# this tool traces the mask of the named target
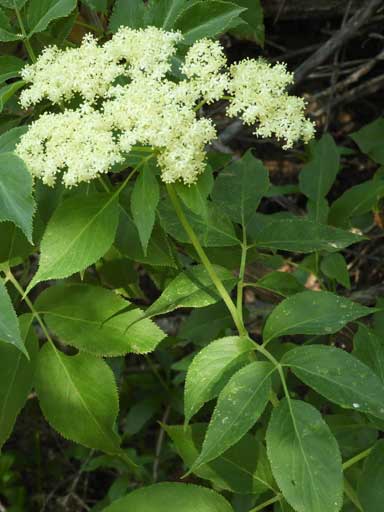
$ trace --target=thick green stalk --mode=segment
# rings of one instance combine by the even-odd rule
[[[239,315],[236,307],[230,296],[216,272],[200,243],[192,227],[186,217],[176,193],[172,185],[167,183],[166,187],[171,201],[174,207],[176,213],[182,225],[188,236],[208,274],[231,314],[237,329],[240,335],[246,335],[247,333],[243,323]]]
[[[29,56],[30,60],[34,63],[36,62],[36,57],[32,47],[30,43],[29,38],[26,32],[24,24],[21,16],[20,11],[17,6],[16,1],[14,0],[14,8],[21,32],[23,36],[23,42]]]
[[[263,510],[270,505],[275,503],[281,500],[282,496],[279,494],[266,501],[254,508],[249,511],[250,512],[258,512]]]

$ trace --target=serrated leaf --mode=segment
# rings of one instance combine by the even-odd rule
[[[83,284],[71,284],[54,286],[47,289],[39,296],[34,307],[42,314],[49,328],[66,343],[86,352],[96,355],[111,356],[123,355],[129,352],[140,353],[151,352],[166,335],[149,319],[140,320],[144,313],[133,304],[107,289],[100,287]],[[106,319],[125,308],[131,308],[127,312],[114,317],[105,322]]]
[[[197,265],[189,268],[180,273],[176,278],[172,280],[162,293],[160,297],[146,310],[145,315],[148,317],[167,313],[181,307],[194,307],[198,308],[207,306],[217,302],[222,299],[203,265]],[[223,283],[227,290],[231,290],[236,282],[231,272],[224,268],[216,265],[214,268],[219,278]]]
[[[165,482],[156,484],[146,487],[142,487],[119,499],[104,509],[104,512],[126,512],[130,510],[137,512],[198,512],[233,512],[232,508],[227,501],[213,490],[192,484],[172,483]]]
[[[273,480],[266,455],[265,448],[262,443],[249,434],[245,434],[240,441],[215,460],[198,468],[194,472],[198,477],[211,481],[216,487],[240,494],[259,494],[273,490]],[[186,429],[182,426],[164,426],[165,430],[175,444],[178,453],[188,467],[192,466],[200,451],[207,428],[207,424],[192,424]]]
[[[94,193],[84,197],[76,196],[61,203],[55,211],[48,224],[40,245],[41,253],[40,257],[39,268],[28,288],[28,291],[39,282],[51,279],[65,278],[90,266],[106,253],[111,246],[114,240],[118,222],[119,210],[117,199],[114,195]]]
[[[0,263],[9,262],[11,266],[17,262],[18,262],[33,252],[33,246],[29,244],[24,234],[12,222],[0,222],[0,238],[1,242],[0,247]]]
[[[350,289],[351,284],[347,265],[345,259],[342,254],[338,253],[333,253],[325,256],[322,260],[320,266],[321,270],[327,277],[335,280],[343,286]]]
[[[238,25],[230,31],[233,32],[235,36],[252,40],[256,40],[259,45],[264,46],[265,33],[263,9],[260,0],[234,0],[236,4],[247,9],[240,16],[244,23]]]
[[[22,341],[28,352],[29,360],[15,347],[9,344],[0,343],[0,449],[10,435],[17,417],[19,413],[26,401],[33,384],[33,378],[38,350],[38,341],[32,327],[32,321],[33,319],[31,315],[23,315],[19,318]]]
[[[0,56],[0,83],[4,82],[9,79],[18,77],[20,74],[20,70],[24,67],[25,63],[24,61],[14,56],[10,55],[6,55],[4,56]]]
[[[221,391],[204,439],[201,453],[192,466],[191,471],[200,466],[218,457],[242,438],[256,422],[264,411],[269,399],[271,388],[271,376],[276,368],[268,362],[255,361],[237,371]]]
[[[25,81],[21,80],[12,83],[8,84],[7,84],[0,88],[0,112],[2,112],[6,103],[15,95],[17,91],[21,89],[25,85]]]
[[[305,291],[289,297],[276,306],[267,320],[264,328],[263,335],[265,342],[269,341],[280,336],[298,334],[304,334],[323,335],[332,334],[342,329],[347,323],[368,315],[374,312],[376,309],[366,307],[330,292],[320,291]]]
[[[298,347],[286,353],[282,360],[282,364],[289,366],[299,379],[329,400],[340,405],[344,408],[348,408],[371,414],[376,417],[384,420],[384,385],[371,369],[347,352],[335,347],[320,345]]]
[[[350,135],[353,140],[357,143],[361,151],[365,153],[378,163],[384,164],[384,148],[383,144],[384,134],[384,118],[378,118],[378,119],[367,125],[358,131]]]
[[[109,24],[109,30],[114,33],[122,26],[128,26],[133,29],[142,28],[144,25],[144,15],[146,8],[145,3],[141,0],[116,0],[113,9]]]
[[[0,277],[0,343],[10,344],[14,346],[28,357],[28,355],[21,336],[18,319],[14,310],[13,305],[9,296],[3,280]]]
[[[213,199],[228,216],[235,222],[245,224],[256,210],[262,198],[266,193],[270,185],[269,176],[268,172],[260,160],[256,159],[249,149],[241,159],[225,167],[220,173],[215,182],[212,195]]]
[[[183,43],[189,45],[199,39],[206,37],[212,38],[217,35],[225,32],[234,22],[245,9],[233,3],[216,0],[205,0],[196,3],[190,7],[182,11],[175,21],[174,30],[180,30],[184,36]]]
[[[113,373],[109,366],[102,360],[88,354],[79,353],[73,356],[69,356],[60,352],[50,343],[46,343],[41,349],[39,354],[35,380],[35,386],[41,408],[45,417],[52,427],[66,438],[91,448],[101,450],[111,454],[119,452],[120,439],[113,430],[118,412],[118,396]]]
[[[5,152],[7,153],[0,153],[0,221],[10,221],[15,223],[24,233],[32,244],[32,220],[35,206],[32,194],[32,177],[22,160],[13,153]]]
[[[310,404],[295,400],[288,402],[285,398],[273,411],[267,431],[267,451],[273,474],[286,500],[298,512],[339,512],[342,506],[343,484],[341,457],[337,443],[331,432],[318,411]]]
[[[148,245],[156,219],[156,210],[160,197],[160,189],[152,167],[149,165],[145,165],[139,174],[134,186],[131,197],[131,208],[133,219],[137,228],[145,256],[147,253]]]
[[[10,20],[5,12],[0,8],[0,42],[8,42],[15,41],[23,39],[23,35],[21,34],[20,30],[16,33],[13,28],[11,24]]]
[[[66,17],[75,9],[77,4],[76,0],[30,0],[27,11],[27,22],[29,30],[28,37],[31,37],[33,34],[44,31],[53,20]]]
[[[384,440],[380,440],[375,445],[364,464],[363,471],[358,482],[358,496],[363,508],[364,512],[378,512],[384,502],[384,489],[383,485],[384,473]]]
[[[185,422],[188,423],[193,415],[207,402],[217,396],[233,374],[247,362],[250,353],[254,348],[253,344],[246,338],[242,338],[234,336],[219,339],[212,342],[200,351],[195,357],[189,367],[186,378],[184,394],[184,406]]]
[[[353,355],[373,370],[384,385],[384,342],[375,332],[363,324],[360,324],[358,330],[353,338],[354,348]]]
[[[257,247],[278,250],[285,250],[295,252],[309,252],[322,250],[332,252],[340,250],[348,246],[363,240],[363,237],[347,231],[302,219],[280,219],[276,220],[272,219],[267,221],[260,231],[254,233],[253,240]]]

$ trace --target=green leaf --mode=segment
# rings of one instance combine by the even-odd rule
[[[223,302],[221,302],[202,308],[193,310],[181,326],[177,336],[190,341],[196,344],[205,344],[219,335],[219,333],[228,328],[232,327],[233,321],[231,316],[227,308]]]
[[[360,324],[358,330],[353,339],[354,347],[353,355],[373,370],[384,385],[384,343],[375,332],[363,324]]]
[[[120,439],[113,430],[118,412],[118,396],[113,373],[109,366],[102,360],[87,354],[79,353],[73,356],[69,356],[60,352],[50,343],[46,343],[41,349],[39,354],[35,379],[35,386],[41,408],[45,417],[52,427],[64,437],[88,447],[101,450],[111,454],[119,452]]]
[[[89,7],[94,10],[98,12],[106,12],[108,5],[108,0],[83,0],[84,3]]]
[[[194,358],[188,369],[185,385],[184,398],[184,406],[185,422],[188,423],[193,415],[207,402],[217,396],[225,385],[231,376],[249,360],[249,354],[254,348],[253,344],[246,338],[234,337],[226,337],[212,342],[200,351]]]
[[[117,500],[111,505],[104,509],[104,512],[126,512],[130,510],[137,512],[233,512],[232,508],[224,498],[212,490],[192,484],[172,483],[165,482],[152,485],[147,487],[143,487],[133,491],[125,497]]]
[[[12,345],[22,352],[28,357],[28,354],[21,337],[20,329],[18,320],[3,280],[0,277],[0,345],[3,343]]]
[[[208,212],[208,207],[207,196],[211,193],[214,183],[212,171],[211,167],[207,167],[204,173],[200,175],[197,181],[192,187],[179,182],[175,183],[174,186],[179,196],[188,209],[197,215],[204,217],[206,217]]]
[[[358,483],[358,496],[363,508],[364,512],[378,512],[381,508],[384,501],[384,488],[383,484],[384,476],[384,440],[380,440],[375,445],[372,451],[369,455],[364,464],[363,471]]]
[[[23,87],[24,87],[25,83],[25,81],[21,80],[8,84],[7,84],[0,88],[0,112],[2,112],[4,108],[4,105],[15,95],[17,91]]]
[[[340,155],[337,147],[331,135],[325,134],[321,139],[310,144],[311,155],[307,164],[302,168],[299,178],[300,189],[308,198],[312,200],[314,212],[313,220],[319,223],[322,209],[322,202],[330,190],[334,182],[340,167]]]
[[[175,21],[182,11],[201,0],[160,0],[162,1],[155,0],[154,2],[150,2],[146,11],[144,19],[145,21],[145,25],[153,25],[168,30],[172,30],[174,27]]]
[[[194,307],[198,308],[207,306],[217,302],[222,299],[203,265],[198,265],[189,268],[183,271],[170,282],[161,295],[146,311],[145,315],[148,317],[167,313],[181,307]],[[231,272],[222,267],[214,266],[216,272],[219,278],[223,283],[227,290],[231,290],[236,282]]]
[[[96,355],[111,356],[123,355],[129,352],[140,353],[151,352],[166,335],[149,319],[140,320],[143,315],[142,311],[134,305],[120,297],[113,292],[104,288],[82,284],[71,284],[54,286],[47,289],[39,296],[34,307],[42,314],[49,328],[66,343],[86,352]],[[105,319],[111,317],[116,313],[127,307],[131,309],[125,313],[116,316],[105,322]]]
[[[351,458],[370,447],[376,442],[378,433],[372,425],[362,414],[345,411],[344,414],[333,414],[325,416],[325,420],[333,433],[337,441],[343,458],[347,459]]]
[[[358,131],[351,134],[351,138],[357,143],[361,151],[365,153],[378,163],[384,164],[384,148],[383,144],[384,136],[384,118],[378,118],[378,119],[362,128]]]
[[[3,153],[9,152],[13,152],[17,144],[19,143],[21,136],[25,134],[28,130],[28,126],[22,126],[16,127],[7,131],[0,135],[0,152]]]
[[[32,387],[37,354],[38,350],[38,341],[32,329],[32,315],[23,315],[19,318],[20,324],[22,341],[28,352],[29,356],[29,360],[23,356],[17,348],[11,345],[0,343],[0,449],[11,434],[14,424],[19,413],[26,401]]]
[[[32,195],[32,178],[23,161],[13,153],[0,153],[0,221],[10,221],[15,223],[24,233],[32,244],[32,221],[34,210],[34,201]]]
[[[66,17],[75,9],[77,4],[76,0],[30,0],[27,11],[27,21],[29,29],[28,37],[31,37],[33,34],[44,31],[53,20]]]
[[[12,9],[16,8],[15,7],[16,5],[19,10],[26,4],[27,0],[0,0],[0,5],[7,8]]]
[[[266,289],[277,293],[285,297],[287,297],[303,291],[305,288],[291,273],[279,271],[274,271],[267,274],[263,277],[258,280],[255,284],[256,287]]]
[[[201,466],[193,472],[199,477],[211,481],[216,487],[240,494],[259,494],[273,490],[273,480],[266,455],[265,449],[262,443],[249,434],[245,434],[241,440],[215,460]],[[174,443],[177,451],[187,466],[191,467],[199,454],[207,428],[207,424],[193,424],[185,428],[181,426],[170,426],[164,425],[165,430]]]
[[[14,32],[14,29],[11,24],[10,20],[3,10],[0,7],[0,42],[8,42],[15,41],[23,39],[23,35],[18,30],[18,33]]]
[[[123,25],[135,29],[144,27],[144,14],[147,9],[143,0],[116,0],[109,23],[109,30],[114,33]]]
[[[160,197],[160,191],[158,182],[155,176],[153,168],[149,165],[145,165],[139,174],[134,186],[131,198],[131,208],[133,219],[137,228],[145,256],[147,254],[148,244],[155,223],[156,215],[156,210]]]
[[[11,55],[6,55],[4,56],[0,56],[0,83],[2,83],[9,79],[18,77],[20,74],[20,70],[24,67],[25,63],[24,61],[18,58]]]
[[[33,252],[33,247],[30,245],[20,229],[10,222],[0,222],[0,238],[1,242],[0,247],[0,263],[9,262],[10,266],[20,262],[20,261]]]
[[[376,179],[369,180],[346,190],[343,195],[336,200],[331,206],[329,216],[329,222],[336,226],[347,227],[349,219],[352,217],[364,214],[372,210],[380,198],[384,196],[384,178],[374,178]]]
[[[338,251],[350,245],[363,240],[361,236],[340,229],[306,220],[298,219],[279,219],[277,220],[269,220],[258,232],[254,233],[253,239],[257,247],[278,250],[285,250],[295,252],[309,252],[323,250],[330,252]]]
[[[119,211],[117,199],[115,195],[93,193],[87,196],[76,196],[66,200],[60,204],[52,216],[48,224],[41,243],[41,252],[39,268],[28,288],[28,291],[39,282],[51,279],[65,278],[90,266],[106,253],[113,243],[117,227]]]
[[[270,185],[269,176],[268,172],[260,160],[256,159],[249,149],[241,159],[225,167],[220,173],[215,181],[212,198],[231,219],[237,223],[246,224],[258,206],[262,198],[266,193]]]
[[[238,20],[239,15],[246,10],[233,3],[229,2],[214,0],[205,0],[196,3],[190,7],[182,11],[175,21],[174,30],[180,30],[184,36],[183,44],[192,45],[196,40],[206,37],[212,38],[217,35],[223,33]]]
[[[276,368],[268,362],[257,362],[252,363],[237,371],[231,378],[221,392],[208,427],[200,455],[192,466],[191,471],[203,464],[215,459],[240,440],[256,422],[263,412],[268,402],[271,389],[271,376]]]
[[[331,432],[318,411],[310,404],[295,400],[288,401],[284,398],[272,413],[266,436],[268,457],[271,463],[273,474],[286,500],[298,512],[339,512],[342,506],[343,484],[341,457],[337,443]]]
[[[264,328],[263,335],[265,342],[269,341],[280,336],[298,334],[323,335],[332,334],[342,329],[347,323],[374,312],[374,308],[369,308],[353,302],[345,298],[329,292],[321,291],[304,291],[286,299],[276,306],[267,320]]]
[[[350,289],[351,284],[347,265],[345,259],[343,255],[339,253],[333,253],[327,255],[322,259],[320,267],[322,272],[329,278],[335,280],[343,286]]]
[[[242,13],[240,17],[245,22],[240,24],[231,30],[235,36],[252,40],[254,40],[262,46],[264,46],[265,34],[263,9],[260,0],[233,0],[236,4],[247,9],[247,10]]]
[[[191,211],[185,208],[184,212],[189,222],[192,226],[198,237],[201,244],[205,247],[221,247],[238,245],[239,241],[237,237],[232,223],[227,215],[215,204],[209,203],[207,211],[205,215],[197,215]],[[186,243],[190,243],[189,238],[179,220],[169,200],[165,200],[160,202],[159,212],[160,222],[164,230],[179,242]]]
[[[347,352],[335,347],[320,345],[311,346],[302,346],[289,351],[283,356],[282,363],[290,368],[299,379],[329,400],[340,405],[344,408],[348,408],[371,414],[384,420],[384,385],[371,369]]]

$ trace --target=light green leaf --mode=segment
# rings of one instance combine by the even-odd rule
[[[192,466],[191,471],[203,464],[215,459],[240,440],[256,422],[263,412],[268,402],[271,389],[271,376],[276,368],[268,362],[260,362],[256,361],[237,371],[231,378],[221,392],[208,427],[200,455]]]
[[[175,21],[182,11],[201,0],[162,0],[160,1],[150,2],[146,11],[144,19],[145,19],[145,25],[153,25],[168,30],[172,30],[174,26]]]
[[[0,153],[0,221],[10,221],[15,223],[24,233],[32,244],[32,220],[35,206],[32,194],[32,178],[23,161],[13,153],[5,152],[7,153]]]
[[[353,355],[372,369],[384,384],[384,342],[375,332],[363,324],[360,324],[358,330],[353,339],[354,347]]]
[[[28,361],[17,348],[9,344],[0,343],[0,449],[11,434],[14,424],[19,413],[26,401],[32,386],[38,348],[38,341],[33,331],[31,315],[23,315],[19,318],[20,324],[22,341],[28,352],[29,356]]]
[[[384,502],[384,488],[383,484],[384,478],[384,440],[380,440],[375,445],[372,451],[369,455],[364,464],[363,471],[358,483],[358,496],[363,508],[364,512],[378,512],[381,508]]]
[[[90,266],[106,253],[113,243],[117,227],[119,211],[117,197],[113,195],[94,193],[84,197],[77,196],[69,199],[60,204],[52,216],[48,224],[41,243],[41,252],[39,268],[28,288],[28,291],[39,282],[51,279],[65,278]]]
[[[111,291],[104,288],[82,284],[72,284],[49,287],[39,296],[34,307],[42,314],[49,328],[66,343],[86,352],[96,355],[111,356],[123,355],[129,352],[140,353],[151,352],[166,335],[149,319],[140,320],[144,313],[137,307]],[[130,310],[107,321],[104,320],[125,308]]]
[[[22,135],[28,131],[28,126],[20,126],[11,129],[7,131],[0,135],[0,152],[3,153],[9,152],[13,152],[16,146],[19,142]]]
[[[308,198],[312,200],[314,207],[314,213],[313,220],[319,223],[322,209],[322,203],[334,182],[340,167],[340,154],[334,140],[330,134],[324,134],[321,139],[310,144],[311,155],[307,164],[302,168],[299,178],[300,189]]]
[[[245,224],[256,210],[262,198],[266,193],[270,185],[269,176],[268,172],[260,160],[256,159],[249,149],[241,159],[225,167],[220,173],[215,182],[212,196],[214,200],[220,207],[234,222]]]
[[[9,84],[7,84],[0,88],[0,112],[2,112],[4,108],[4,105],[15,95],[17,91],[23,87],[24,87],[26,81],[20,80]]]
[[[183,43],[189,45],[193,43],[197,40],[206,37],[213,37],[226,31],[234,22],[238,22],[238,16],[246,10],[233,3],[216,0],[205,0],[195,3],[190,7],[182,11],[175,21],[174,29],[179,30],[183,33],[184,37]]]
[[[207,402],[217,396],[228,381],[231,376],[249,360],[249,354],[254,348],[253,344],[246,338],[234,337],[226,337],[212,342],[200,351],[194,358],[188,369],[185,385],[184,398],[184,406],[185,422],[188,423],[193,415]]]
[[[21,337],[20,329],[18,320],[3,280],[0,277],[0,344],[4,343],[12,345],[28,356],[28,354]]]
[[[335,347],[319,345],[297,347],[283,355],[282,364],[289,366],[299,379],[329,400],[338,404],[344,408],[348,408],[371,414],[384,420],[384,385],[371,369],[347,352]]]
[[[27,21],[29,29],[29,37],[36,33],[44,31],[53,20],[66,17],[75,9],[77,4],[76,0],[30,0],[27,12]]]
[[[137,489],[126,496],[117,500],[111,505],[104,509],[104,512],[127,512],[131,510],[135,512],[223,512],[233,512],[232,508],[224,498],[210,489],[191,484],[173,483],[164,482]]]
[[[232,223],[227,215],[215,204],[209,203],[206,214],[202,215],[197,215],[191,211],[185,208],[184,212],[189,222],[192,226],[198,237],[201,244],[205,247],[220,247],[237,245],[240,243],[237,237]],[[160,201],[159,213],[161,225],[165,231],[178,241],[184,243],[190,243],[189,238],[179,220],[169,200]]]
[[[374,312],[374,308],[369,308],[332,293],[323,291],[304,291],[286,299],[276,306],[268,318],[264,328],[263,335],[265,342],[284,335],[303,334],[323,335],[332,334],[342,329],[347,323]]]
[[[109,24],[109,30],[114,33],[122,26],[128,26],[134,29],[140,28],[144,26],[144,14],[147,9],[143,0],[116,0],[113,9]]]
[[[245,434],[240,441],[215,460],[201,466],[193,472],[199,477],[211,481],[216,487],[240,494],[259,494],[273,490],[273,480],[263,444],[249,434]],[[187,466],[191,467],[197,458],[200,451],[207,428],[207,424],[193,424],[185,428],[181,426],[163,426],[174,443],[177,451]]]
[[[358,131],[351,134],[351,138],[357,143],[361,151],[365,153],[378,163],[384,164],[384,147],[383,143],[384,137],[384,118],[378,118],[378,119],[362,128]]]
[[[318,411],[311,405],[302,401],[284,399],[273,411],[266,435],[268,457],[271,463],[273,474],[286,500],[298,512],[339,512],[342,506],[343,484],[341,457],[337,443],[331,432]]]
[[[207,196],[211,193],[214,182],[212,171],[212,169],[208,166],[203,174],[200,175],[197,181],[192,187],[179,182],[175,183],[174,186],[179,196],[187,207],[190,210],[197,215],[201,215],[202,217],[206,217],[208,212],[208,207]]]
[[[207,306],[218,302],[221,298],[203,265],[198,265],[186,269],[173,279],[165,289],[161,295],[146,311],[145,315],[148,317],[167,313],[181,307],[194,307],[198,308]],[[231,290],[236,282],[231,272],[222,267],[214,266],[215,271],[227,290]]]
[[[0,83],[2,83],[9,79],[18,77],[20,73],[20,70],[24,67],[25,63],[24,61],[14,56],[10,55],[6,55],[4,56],[0,56]]]
[[[160,197],[160,191],[158,182],[155,176],[153,167],[149,165],[145,165],[139,174],[134,186],[131,197],[131,208],[133,219],[137,228],[145,256],[147,253],[148,244],[155,223],[156,215],[156,210]]]
[[[343,255],[339,253],[333,253],[327,255],[322,259],[320,267],[322,272],[329,278],[334,279],[343,286],[350,289],[351,284],[347,265],[345,259]]]
[[[296,252],[309,252],[323,250],[330,252],[338,251],[352,244],[364,239],[360,236],[340,229],[306,220],[302,219],[280,219],[276,220],[269,220],[262,227],[260,231],[255,233],[253,238],[256,246],[260,248],[266,248],[276,250],[284,250]]]
[[[0,42],[8,42],[15,41],[23,39],[23,35],[21,34],[20,30],[16,33],[13,28],[11,24],[10,20],[5,12],[0,8]]]
[[[113,454],[119,451],[120,440],[113,430],[118,412],[118,396],[113,373],[109,366],[102,360],[87,354],[79,353],[73,356],[69,356],[60,352],[49,343],[45,343],[39,354],[35,379],[35,386],[41,408],[46,419],[63,437],[81,444],[90,448],[97,449]]]
[[[258,280],[255,284],[256,287],[261,288],[272,291],[286,297],[293,295],[299,292],[302,292],[305,288],[291,273],[279,271],[274,271],[267,274]]]

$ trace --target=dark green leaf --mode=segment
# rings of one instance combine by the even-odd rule
[[[242,158],[229,165],[222,170],[215,182],[213,192],[213,199],[228,216],[234,221],[238,223],[246,224],[251,216],[257,208],[261,199],[268,190],[270,184],[268,172],[260,160],[254,158],[250,149]]]
[[[350,289],[351,284],[347,265],[345,259],[342,254],[338,253],[333,253],[327,255],[322,259],[320,267],[322,272],[329,278],[335,280],[343,286]]]
[[[240,17],[245,22],[240,24],[231,30],[235,36],[252,40],[254,40],[262,46],[264,46],[265,33],[263,9],[260,0],[233,0],[236,4],[247,9],[247,10],[242,13]]]
[[[0,8],[0,42],[8,42],[20,40],[24,37],[20,32],[21,31],[16,32],[12,26],[10,20],[5,12]]]
[[[24,233],[32,244],[32,221],[34,210],[34,201],[32,195],[32,178],[23,161],[14,154],[6,152],[7,153],[0,153],[0,221],[10,221],[15,223]]]
[[[20,351],[27,355],[27,351],[22,340],[20,330],[18,319],[15,312],[3,280],[0,277],[0,343],[10,344],[16,347]]]
[[[37,354],[38,350],[38,341],[31,326],[33,320],[31,315],[24,315],[19,318],[20,322],[21,334],[22,341],[28,352],[29,356],[29,360],[15,347],[9,344],[0,343],[0,449],[8,438],[12,430],[17,417],[25,402],[32,387]]]
[[[196,183],[192,187],[179,182],[174,185],[177,193],[189,210],[198,215],[206,217],[208,208],[207,197],[211,193],[214,181],[211,168],[208,166],[204,173],[200,175]]]
[[[362,324],[360,324],[357,332],[354,337],[354,349],[353,354],[361,361],[372,369],[384,384],[384,344],[381,338],[376,335],[374,331]]]
[[[107,10],[108,4],[108,0],[83,0],[85,4],[89,6],[92,9],[98,12],[104,12]]]
[[[0,153],[7,152],[13,152],[17,144],[19,143],[21,136],[27,132],[28,128],[27,126],[16,127],[11,129],[0,135]]]
[[[366,307],[330,292],[320,291],[304,291],[286,299],[276,306],[267,320],[263,333],[264,340],[267,342],[274,338],[285,335],[302,334],[325,335],[334,333],[342,329],[347,323],[372,313],[375,309]]]
[[[371,414],[384,420],[384,385],[371,369],[347,352],[335,347],[320,345],[302,346],[289,351],[283,356],[282,363],[290,367],[297,377],[320,394],[343,407],[352,409]]]
[[[247,338],[233,337],[226,337],[212,342],[198,353],[193,360],[188,369],[185,385],[184,400],[184,404],[185,422],[188,423],[193,415],[207,402],[217,396],[225,385],[231,376],[249,360],[249,354],[254,348],[252,343]]]
[[[178,334],[181,338],[186,339],[196,344],[203,344],[217,337],[224,329],[232,327],[233,321],[231,316],[227,308],[223,302],[221,302],[202,308],[193,310],[192,312],[181,326]]]
[[[27,12],[27,21],[29,29],[29,37],[34,34],[45,30],[51,22],[59,18],[63,18],[69,15],[75,8],[77,4],[76,0],[30,0]]]
[[[0,247],[0,263],[6,262],[10,262],[10,265],[17,263],[33,252],[33,247],[28,242],[26,238],[23,234],[20,229],[10,222],[0,222],[0,238],[1,242]]]
[[[0,112],[2,112],[4,108],[4,105],[15,95],[17,91],[23,87],[24,87],[25,83],[23,80],[19,80],[10,84],[7,84],[0,88]]]
[[[147,254],[148,244],[155,223],[156,215],[156,209],[159,201],[160,195],[159,185],[155,176],[153,168],[149,165],[145,165],[141,171],[135,183],[131,197],[131,208],[133,219],[137,228],[145,256]]]
[[[116,0],[109,23],[109,30],[114,33],[123,25],[135,29],[143,27],[144,23],[145,4],[143,0]]]
[[[51,286],[41,294],[35,304],[36,309],[43,314],[49,328],[65,342],[81,350],[96,355],[111,356],[122,355],[129,352],[140,353],[151,352],[166,335],[149,319],[141,319],[143,312],[131,303],[123,299],[113,292],[104,288],[82,284]],[[131,308],[127,312],[114,316],[118,312],[126,308]],[[105,320],[113,316],[109,321]]]
[[[341,457],[337,443],[331,432],[318,411],[310,404],[295,400],[288,401],[284,399],[273,411],[266,435],[268,457],[271,463],[273,474],[286,500],[298,512],[339,512],[342,506],[343,484]]]
[[[0,56],[0,83],[4,82],[9,79],[18,77],[22,68],[26,64],[23,60],[11,55],[7,55],[3,56]]]
[[[304,286],[295,278],[295,276],[287,272],[275,271],[267,274],[263,277],[259,279],[255,285],[257,287],[269,290],[277,293],[285,297],[295,294],[304,290]]]
[[[361,151],[365,153],[378,163],[384,164],[384,148],[383,144],[384,136],[384,118],[378,118],[378,119],[359,130],[351,135],[352,139],[357,143]]]
[[[126,512],[129,510],[136,512],[209,512],[233,512],[232,508],[224,498],[212,490],[192,484],[170,483],[165,482],[146,487],[142,487],[132,492],[125,497],[116,501],[111,505],[104,509],[104,512]]]
[[[50,343],[46,343],[42,348],[39,354],[35,382],[36,390],[41,408],[46,419],[54,428],[66,438],[74,441],[90,448],[97,449],[110,453],[115,453],[119,451],[120,440],[113,430],[118,412],[118,396],[113,373],[110,368],[103,360],[87,354],[79,353],[73,356],[69,356],[60,352]]]
[[[384,476],[384,440],[380,440],[376,444],[364,464],[363,472],[358,483],[358,496],[365,512],[378,512],[381,508],[384,502],[384,488],[383,484]]]
[[[218,457],[242,438],[256,422],[263,412],[268,402],[271,389],[271,376],[276,368],[268,362],[262,362],[256,361],[237,371],[221,391],[204,439],[201,453],[192,466],[191,471],[200,466]]]

